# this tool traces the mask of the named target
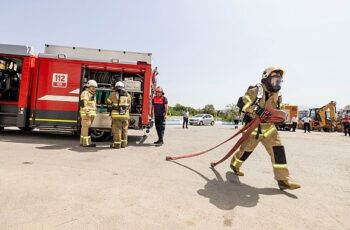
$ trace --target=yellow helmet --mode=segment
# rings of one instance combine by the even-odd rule
[[[276,73],[280,73],[280,76],[283,77],[285,71],[283,69],[275,67],[269,67],[265,69],[262,75],[262,79],[265,79],[269,77],[271,73],[276,72]]]

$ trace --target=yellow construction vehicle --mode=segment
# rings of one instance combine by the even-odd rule
[[[331,102],[325,105],[320,108],[313,108],[309,110],[309,115],[312,120],[310,125],[312,130],[324,131],[329,132],[334,132],[335,128],[337,124],[336,105],[336,101],[331,101]]]

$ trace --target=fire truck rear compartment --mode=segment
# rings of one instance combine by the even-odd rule
[[[83,85],[87,83],[88,80],[95,80],[98,84],[98,88],[96,92],[96,97],[98,113],[94,120],[92,127],[94,128],[94,132],[92,134],[94,140],[103,140],[110,131],[111,123],[110,115],[108,111],[106,101],[111,93],[115,93],[114,88],[115,84],[119,81],[123,81],[125,85],[125,89],[127,90],[131,97],[130,119],[129,126],[130,129],[142,129],[142,109],[143,99],[144,81],[144,77],[143,73],[128,73],[117,71],[96,70],[94,69],[83,68],[82,72],[83,74]]]

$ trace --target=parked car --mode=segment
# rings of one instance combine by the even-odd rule
[[[198,114],[189,119],[189,124],[192,125],[209,125],[213,126],[215,124],[213,116],[209,114]]]

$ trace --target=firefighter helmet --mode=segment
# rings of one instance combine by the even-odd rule
[[[274,67],[267,67],[269,68],[265,69],[262,75],[262,80],[268,78],[271,74],[271,73],[275,72],[280,74],[280,75],[282,78],[284,74],[284,70],[280,68]]]
[[[163,94],[163,89],[159,86],[156,87],[156,92],[162,92]]]
[[[164,93],[163,89],[159,86],[157,86],[155,91],[157,92],[155,93],[159,92],[163,93],[161,94],[164,95]]]
[[[86,85],[88,87],[98,87],[97,82],[94,80],[89,80]]]
[[[265,69],[263,73],[261,82],[265,85],[268,91],[273,92],[279,92],[279,91],[281,88],[283,80],[284,70],[281,69],[276,67],[270,67],[266,69]],[[277,73],[279,77],[277,78],[273,76],[272,78],[271,74],[273,73]]]
[[[115,88],[124,88],[125,86],[123,82],[122,81],[118,81],[115,85]]]

